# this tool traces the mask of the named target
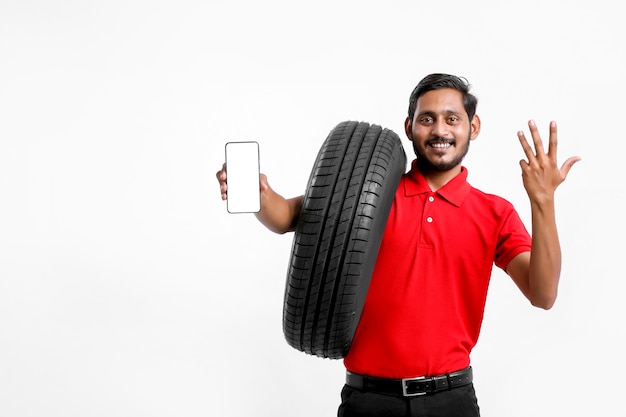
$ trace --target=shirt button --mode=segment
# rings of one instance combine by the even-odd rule
[[[433,219],[432,217],[427,217],[426,220],[428,223],[432,223]]]
[[[433,196],[429,196],[428,200],[429,202],[433,202],[434,201],[434,197]]]

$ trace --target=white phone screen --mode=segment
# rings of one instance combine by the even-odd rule
[[[245,142],[228,142],[225,147],[226,159],[227,184],[228,188],[227,193],[227,209],[229,213],[248,213],[260,211],[260,178],[259,143],[252,141]]]

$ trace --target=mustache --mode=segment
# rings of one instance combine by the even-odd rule
[[[450,139],[438,137],[434,137],[427,140],[426,139],[425,145],[430,145],[440,143],[446,143],[455,145],[456,141],[455,139]]]

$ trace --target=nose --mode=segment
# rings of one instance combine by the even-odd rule
[[[444,119],[438,119],[433,123],[432,128],[432,132],[433,136],[439,137],[443,138],[447,136],[448,132],[448,126]]]

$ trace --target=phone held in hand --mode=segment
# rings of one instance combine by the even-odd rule
[[[225,156],[228,188],[227,209],[229,213],[252,213],[260,211],[260,168],[259,145],[256,141],[244,141],[240,142],[228,142],[225,146]]]

